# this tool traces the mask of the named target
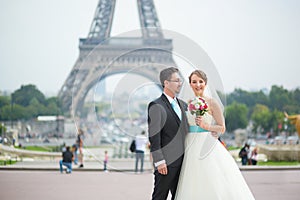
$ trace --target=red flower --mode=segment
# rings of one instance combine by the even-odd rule
[[[189,105],[188,107],[191,113],[192,114],[201,115],[201,116],[205,114],[208,110],[208,106],[204,99],[200,97],[198,97],[194,98],[195,99],[189,101]]]

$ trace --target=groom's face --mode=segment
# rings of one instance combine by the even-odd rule
[[[182,80],[179,75],[178,73],[173,73],[170,79],[166,81],[165,82],[165,89],[166,89],[174,95],[178,94],[180,91],[182,84]]]

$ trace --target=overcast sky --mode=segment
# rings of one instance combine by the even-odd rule
[[[193,40],[205,50],[214,63],[221,77],[226,92],[230,92],[237,88],[248,90],[270,89],[271,85],[278,85],[288,89],[293,89],[300,86],[300,0],[295,0],[154,0],[157,12],[162,28],[174,31],[182,34]],[[44,93],[55,95],[63,84],[71,70],[79,54],[79,38],[85,38],[88,34],[98,0],[0,0],[0,26],[1,30],[0,45],[0,90],[14,91],[23,84],[34,84]],[[112,30],[112,36],[128,31],[139,28],[138,14],[136,0],[117,0]]]

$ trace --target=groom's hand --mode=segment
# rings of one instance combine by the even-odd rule
[[[219,136],[220,135],[216,132],[213,132],[212,130],[211,134],[213,137],[218,138]]]
[[[160,165],[157,167],[158,172],[163,175],[167,175],[168,171],[167,169],[167,165],[165,163]]]

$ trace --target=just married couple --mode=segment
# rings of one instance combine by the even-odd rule
[[[182,82],[178,68],[171,67],[162,70],[160,73],[160,81],[163,88],[163,94],[157,99],[149,103],[148,110],[148,122],[149,140],[151,144],[151,152],[155,168],[154,175],[154,187],[152,195],[152,200],[166,200],[170,191],[173,200],[252,200],[254,198],[233,158],[222,144],[218,140],[218,133],[225,133],[225,123],[221,107],[214,98],[203,95],[208,82],[206,74],[200,70],[196,70],[191,73],[189,77],[189,84],[194,97],[200,97],[204,99],[208,106],[207,112],[203,115],[192,115],[188,110],[188,106],[187,102],[177,98],[182,86]]]

